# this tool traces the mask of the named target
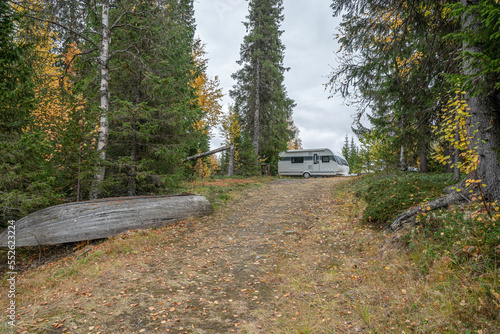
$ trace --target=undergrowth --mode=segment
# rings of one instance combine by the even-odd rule
[[[451,285],[459,285],[462,290],[454,305],[449,306],[457,320],[468,324],[481,323],[488,320],[499,323],[500,319],[500,278],[499,274],[500,262],[500,214],[490,216],[482,210],[480,205],[474,203],[465,205],[456,206],[417,216],[418,225],[401,238],[408,247],[411,256],[420,269],[423,276],[428,277],[434,271],[438,270],[444,281]],[[445,267],[437,267],[435,263],[445,263]],[[500,208],[497,204],[493,205],[497,213]]]
[[[425,253],[429,260],[443,256],[449,256],[456,265],[466,266],[480,275],[488,270],[498,268],[500,264],[500,222],[498,216],[490,216],[475,204],[469,204],[438,210],[434,212],[417,216],[418,224],[406,238],[407,242],[414,248],[420,248],[419,244],[425,244]],[[495,205],[497,211],[499,206]]]
[[[375,174],[368,174],[356,180],[355,187],[355,195],[365,201],[367,206],[364,213],[362,221],[371,225],[384,228],[395,219],[397,215],[414,206],[441,196],[445,187],[453,184],[450,174],[433,174],[411,173],[379,173]]]
[[[403,242],[406,251],[420,272],[421,278],[427,282],[436,295],[436,299],[449,317],[454,319],[466,328],[470,328],[469,333],[481,333],[474,330],[487,323],[491,325],[500,321],[500,204],[492,203],[487,206],[493,208],[493,212],[487,213],[482,203],[468,203],[421,214],[416,217],[416,226],[405,230],[398,240]],[[440,195],[443,189],[452,183],[449,176],[440,174],[428,175],[412,173],[391,175],[385,174],[369,175],[355,180],[353,185],[357,196],[361,197],[368,203],[361,222],[383,228],[400,213],[409,208],[433,199]]]

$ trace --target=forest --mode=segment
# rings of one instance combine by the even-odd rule
[[[154,229],[129,230],[108,238],[54,245],[0,249],[2,288],[0,329],[14,333],[164,333],[168,332],[193,333],[494,333],[500,331],[500,285],[500,4],[498,0],[331,0],[331,15],[342,19],[335,37],[341,48],[334,51],[336,65],[325,76],[325,87],[331,98],[341,98],[358,108],[351,127],[356,139],[346,134],[342,152],[356,176],[306,179],[275,176],[280,152],[303,146],[292,114],[296,104],[285,88],[285,45],[281,42],[284,0],[249,0],[245,29],[230,96],[234,103],[223,111],[220,78],[207,75],[208,57],[203,41],[195,37],[194,0],[10,0],[0,2],[0,228],[15,228],[15,220],[52,205],[112,197],[192,193],[206,197],[211,214],[189,218]],[[217,129],[234,155],[189,159],[209,150],[209,141]],[[234,177],[227,177],[230,158],[234,164]],[[261,176],[261,166],[269,167],[271,176]]]
[[[500,196],[500,105],[499,82],[500,66],[500,35],[498,31],[500,24],[500,6],[497,0],[465,1],[347,1],[339,0],[332,3],[333,15],[342,16],[342,21],[337,37],[341,46],[338,55],[339,65],[331,72],[327,86],[333,95],[338,94],[359,107],[353,128],[362,144],[362,150],[352,150],[346,137],[343,155],[353,152],[354,158],[360,156],[362,165],[394,166],[406,172],[409,165],[418,166],[421,173],[451,171],[457,184],[448,196],[424,206],[433,209],[462,201],[497,201]],[[361,121],[366,118],[370,121],[368,127]],[[398,226],[409,218],[402,216]]]
[[[237,175],[256,175],[262,162],[275,164],[279,155],[296,136],[292,119],[293,100],[288,98],[283,83],[285,69],[282,65],[284,48],[279,39],[282,2],[257,2],[251,4],[247,25],[249,32],[242,44],[241,70],[234,74],[237,84],[231,93],[235,101],[228,115],[222,113],[222,92],[218,77],[209,77],[206,72],[207,60],[203,42],[195,37],[195,26],[193,0],[162,1],[110,0],[99,1],[17,0],[1,2],[0,48],[1,70],[0,212],[1,220],[17,219],[40,208],[60,203],[107,197],[173,193],[184,180],[227,172],[227,153],[218,161],[214,156],[192,162],[185,158],[209,150],[209,139],[216,128],[220,129],[227,145],[236,145],[235,163]],[[259,74],[258,80],[250,79],[256,70]]]
[[[104,197],[172,193],[184,179],[226,174],[228,158],[226,153],[218,160],[212,157],[185,162],[186,157],[209,150],[209,139],[215,129],[220,129],[226,145],[235,144],[235,174],[240,175],[257,175],[261,164],[269,164],[274,175],[280,151],[302,147],[298,129],[293,120],[294,100],[288,96],[283,80],[288,69],[283,63],[285,47],[280,40],[284,1],[250,1],[245,24],[248,33],[242,40],[238,71],[232,75],[236,83],[230,93],[234,101],[227,114],[222,111],[219,77],[208,77],[206,52],[202,41],[196,38],[193,1],[85,0],[14,0],[1,2],[0,48],[1,70],[0,213],[3,221],[19,218],[33,211],[53,204]],[[461,196],[455,193],[435,207],[447,205],[464,197],[492,201],[500,197],[499,132],[499,42],[500,8],[497,0],[457,1],[434,0],[418,1],[365,0],[355,1],[336,0],[331,4],[332,15],[343,17],[336,38],[342,47],[336,53],[338,64],[329,75],[326,85],[332,96],[339,96],[358,107],[352,128],[362,146],[358,148],[347,136],[343,151],[352,171],[417,168],[422,172],[452,172]]]

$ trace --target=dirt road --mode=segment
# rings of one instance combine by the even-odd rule
[[[233,332],[256,333],[286,332],[306,333],[322,324],[327,328],[356,332],[364,330],[358,315],[353,319],[332,318],[319,304],[339,296],[334,288],[336,274],[332,270],[338,253],[348,254],[348,247],[340,242],[344,227],[357,214],[352,199],[336,197],[336,188],[346,180],[342,178],[321,179],[285,179],[245,190],[237,200],[222,207],[211,217],[196,219],[155,231],[127,233],[93,247],[91,251],[26,273],[18,283],[18,323],[16,328],[19,332],[68,333],[229,333]],[[345,307],[342,303],[336,303],[342,315]]]
[[[243,329],[267,334],[266,325],[261,318],[261,311],[272,309],[276,288],[280,283],[279,270],[289,259],[296,259],[300,254],[301,240],[317,222],[332,220],[331,199],[332,187],[342,179],[318,179],[314,180],[290,179],[279,181],[245,192],[239,200],[217,212],[215,216],[201,222],[189,222],[181,236],[177,230],[177,241],[172,245],[162,263],[168,270],[168,286],[172,287],[177,295],[171,297],[173,302],[177,302],[176,310],[170,315],[177,319],[170,326],[178,330],[182,327],[186,332],[201,333],[226,333]]]

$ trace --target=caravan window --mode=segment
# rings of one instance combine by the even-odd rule
[[[303,163],[304,161],[304,157],[292,157],[291,159],[291,163]]]
[[[349,166],[348,162],[344,159],[342,158],[341,157],[342,164],[346,166]]]
[[[329,163],[330,161],[330,157],[328,156],[322,156],[322,162],[325,163]]]
[[[338,156],[334,156],[336,162],[340,165],[342,165],[342,161],[341,160]]]

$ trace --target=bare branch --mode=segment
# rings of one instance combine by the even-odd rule
[[[111,53],[110,56],[110,60],[115,54],[120,53],[125,53],[130,55],[134,57],[133,58],[137,60],[146,68],[148,68],[147,67],[143,60],[138,56],[132,52],[127,49],[125,50],[117,50]]]
[[[77,56],[80,56],[92,53],[93,52],[98,51],[98,49],[94,48],[94,49],[87,51],[78,53],[78,54],[73,55],[73,56],[69,62],[65,65],[63,77],[62,75],[61,79],[62,79],[66,76],[70,67],[70,66],[74,60],[75,60]]]
[[[87,37],[76,31],[55,21],[49,20],[44,19],[29,15],[27,15],[25,16],[39,21],[48,23],[53,24],[59,27],[77,35],[83,39],[88,42],[93,46],[98,49],[100,47]]]

